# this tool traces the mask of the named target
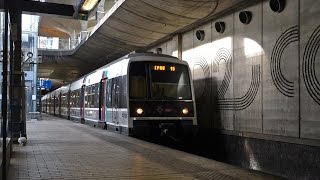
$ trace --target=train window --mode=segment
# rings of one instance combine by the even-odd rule
[[[74,107],[80,107],[80,90],[76,90],[75,93],[74,99],[75,97],[74,103]]]
[[[151,97],[154,99],[191,99],[191,88],[189,80],[189,75],[187,67],[184,65],[166,65],[169,67],[174,67],[174,71],[169,69],[168,71],[159,71],[151,70]]]
[[[99,94],[100,90],[99,92],[100,84],[101,83],[97,83],[96,85],[95,83],[95,87],[94,102],[94,108],[98,108],[99,106]]]
[[[127,77],[126,75],[121,77],[120,78],[120,84],[119,82],[120,88],[120,97],[119,108],[127,108],[127,84],[126,79],[127,81]]]
[[[80,93],[81,93],[80,90],[77,90],[77,97],[76,95],[77,103],[77,107],[80,107],[81,102],[80,101],[80,96],[81,98]]]
[[[67,93],[65,93],[61,95],[61,107],[67,107]]]
[[[77,107],[77,92],[75,90],[74,95],[74,100],[73,103],[74,101],[73,105],[75,105],[72,107]]]
[[[118,86],[119,82],[119,77],[115,77],[117,78],[113,78],[112,81],[112,92],[111,90],[112,96],[112,107],[119,107],[119,84]]]
[[[70,107],[74,107],[74,92],[70,92]]]
[[[55,96],[55,101],[56,111],[59,105],[59,97],[58,94],[56,98]]]
[[[91,86],[87,86],[85,87],[84,98],[84,103],[85,107],[90,107],[90,100]]]
[[[147,97],[147,93],[146,74],[145,62],[134,62],[130,64],[129,75],[129,87],[130,98],[137,99],[142,99]]]
[[[112,101],[112,93],[111,95],[112,89],[112,79],[108,79],[107,81],[106,92],[105,91],[106,97],[106,106],[110,108],[112,104],[111,99]]]

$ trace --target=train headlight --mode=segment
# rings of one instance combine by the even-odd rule
[[[182,113],[186,115],[186,114],[190,113],[189,112],[188,108],[183,108],[182,111]]]
[[[143,113],[143,109],[141,108],[139,108],[136,110],[137,114],[141,115]]]

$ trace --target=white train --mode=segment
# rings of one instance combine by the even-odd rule
[[[149,134],[158,133],[170,133],[176,135],[184,135],[193,132],[197,124],[197,120],[193,86],[189,67],[187,63],[171,56],[148,53],[137,53],[128,55],[102,67],[70,84],[45,95],[42,98],[42,110],[43,112],[88,124],[116,131],[125,134],[136,134],[145,133]]]

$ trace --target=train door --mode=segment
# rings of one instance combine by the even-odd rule
[[[59,97],[59,109],[58,112],[60,117],[61,115],[61,106],[62,102],[61,104],[62,100],[62,96],[60,92]]]
[[[119,126],[119,111],[118,113],[119,109],[118,109],[119,107],[119,98],[120,100],[119,94],[120,96],[119,87],[119,78],[117,77],[115,78],[113,78],[112,85],[112,115],[113,123],[117,126]]]
[[[71,120],[70,119],[70,103],[71,95],[71,91],[69,90],[67,94],[67,119]]]
[[[45,100],[45,113],[49,114],[48,107],[48,96]]]
[[[106,79],[102,79],[100,82],[99,91],[99,120],[101,121],[105,121],[104,116],[105,118],[104,114],[105,106],[104,108],[105,102],[105,87]]]
[[[104,90],[104,96],[103,105],[104,103],[103,114],[104,115],[103,117],[106,124],[111,124],[113,120],[112,117],[112,92],[112,79],[104,79],[104,85],[105,83]],[[107,127],[108,129],[108,126]]]
[[[53,96],[53,115],[56,115],[55,111],[56,109],[56,98],[57,97]]]
[[[81,123],[83,124],[85,123],[84,118],[84,96],[85,90],[85,86],[84,84],[81,88],[80,95],[80,113]]]

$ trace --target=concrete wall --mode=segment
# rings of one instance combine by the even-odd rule
[[[213,131],[228,135],[242,136],[266,140],[304,145],[309,148],[320,148],[320,142],[320,23],[320,1],[308,0],[287,0],[284,10],[280,13],[272,11],[268,1],[262,1],[258,4],[242,9],[252,13],[252,21],[248,24],[240,23],[239,16],[240,10],[211,21],[191,31],[182,34],[182,59],[188,62],[191,67],[195,86],[199,126],[206,131]],[[177,38],[172,39],[150,50],[155,51],[159,46],[167,50],[162,53],[178,56],[172,53],[177,51]],[[221,21],[225,22],[225,31],[221,33],[217,32],[214,24]],[[206,33],[203,41],[197,40],[196,35],[197,30],[202,30]],[[315,156],[319,158],[319,153]]]
[[[286,2],[284,10],[279,13],[271,11],[268,0],[242,10],[252,12],[252,21],[248,24],[242,24],[239,19],[239,11],[212,21],[182,35],[182,59],[188,62],[192,70],[198,107],[199,123],[201,127],[245,132],[320,140],[320,91],[320,71],[319,50],[320,30],[320,2],[309,0],[291,0]],[[172,39],[151,49],[155,53],[157,48],[161,48],[163,54],[178,56],[178,40],[177,36]],[[225,22],[226,27],[223,33],[216,32],[215,23],[220,21]],[[195,35],[197,30],[203,30],[206,34],[202,41],[198,40]]]

